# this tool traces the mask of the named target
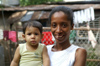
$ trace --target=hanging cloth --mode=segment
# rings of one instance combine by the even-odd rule
[[[87,8],[87,21],[89,22],[91,19],[91,14],[90,16],[91,11],[90,13],[90,8]]]
[[[5,30],[4,32],[3,30],[3,34],[4,40],[9,40],[8,35],[9,37],[9,31]]]
[[[17,42],[16,37],[16,31],[9,31],[9,39],[13,42]]]
[[[91,29],[90,31],[89,29],[88,34],[88,40],[91,41],[92,46],[94,49],[97,43],[96,39]],[[90,29],[89,25],[87,23],[87,28]]]
[[[77,12],[74,12],[74,23],[76,26],[77,22]]]
[[[94,20],[95,19],[94,8],[92,7],[90,7],[91,19],[92,20]]]
[[[0,29],[0,40],[4,39],[3,38],[3,31],[4,30]]]
[[[80,23],[83,23],[84,21],[84,13],[82,9],[80,12]]]
[[[54,41],[52,40],[54,40],[51,32],[43,32],[44,35],[41,41],[43,44],[48,45],[54,44]]]

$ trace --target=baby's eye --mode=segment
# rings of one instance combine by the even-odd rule
[[[31,35],[31,33],[26,34],[29,35]]]
[[[40,35],[37,33],[35,33],[35,35]]]

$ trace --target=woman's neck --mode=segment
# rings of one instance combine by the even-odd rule
[[[71,46],[70,42],[66,42],[68,43],[59,44],[57,43],[53,46],[52,51],[61,51],[65,49],[66,49]]]

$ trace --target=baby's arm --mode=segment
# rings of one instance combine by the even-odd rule
[[[46,46],[44,46],[43,51],[43,66],[50,66],[50,62],[47,50]]]
[[[19,46],[18,46],[15,52],[14,57],[12,61],[10,66],[18,66],[19,65],[20,57]]]

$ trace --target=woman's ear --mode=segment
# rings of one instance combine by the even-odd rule
[[[74,24],[71,25],[71,30],[73,30],[74,26]]]
[[[25,40],[25,34],[22,34],[23,39]]]

